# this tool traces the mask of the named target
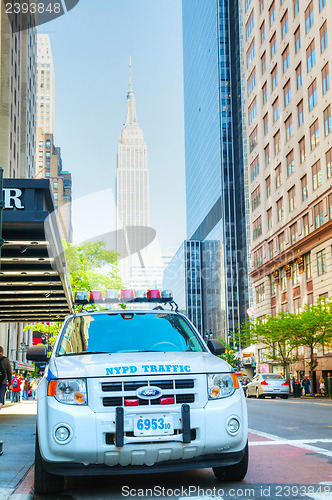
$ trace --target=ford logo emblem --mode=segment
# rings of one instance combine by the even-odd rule
[[[153,386],[146,386],[139,388],[136,392],[137,397],[148,400],[149,399],[155,399],[161,397],[162,393],[162,390],[157,387]]]

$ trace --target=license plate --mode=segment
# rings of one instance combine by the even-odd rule
[[[164,415],[157,414],[153,415],[138,415],[134,417],[134,436],[145,436],[166,435],[174,433],[173,420],[173,415]]]

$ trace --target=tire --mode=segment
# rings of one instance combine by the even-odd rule
[[[288,399],[289,397],[289,395],[282,395],[281,398],[284,399]]]
[[[63,490],[64,486],[64,478],[65,477],[51,474],[45,470],[44,466],[44,462],[40,452],[38,436],[38,432],[36,432],[35,462],[34,477],[34,489],[35,493],[43,495],[50,494],[59,493]]]
[[[274,395],[271,396],[272,399],[276,399],[276,396]]]
[[[256,398],[259,399],[260,399],[261,395],[260,397],[258,386],[256,389]]]
[[[248,460],[249,456],[248,449],[248,442],[247,442],[244,455],[240,462],[231,466],[222,467],[218,467],[212,468],[216,478],[220,481],[229,482],[238,481],[242,481],[246,475],[248,467]]]

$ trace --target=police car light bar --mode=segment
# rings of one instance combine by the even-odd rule
[[[173,298],[171,290],[164,290],[161,292],[155,289],[146,290],[139,290],[135,292],[131,289],[122,289],[120,292],[120,298],[117,290],[106,290],[104,299],[101,290],[95,290],[91,291],[88,299],[88,292],[84,291],[77,291],[75,294],[75,305],[99,304],[104,303],[142,303],[146,302],[163,303],[173,303]]]

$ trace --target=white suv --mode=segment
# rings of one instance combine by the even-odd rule
[[[175,471],[211,467],[219,480],[240,481],[245,477],[248,465],[247,412],[243,391],[232,368],[218,356],[222,351],[222,343],[212,339],[206,345],[195,328],[185,316],[174,311],[160,310],[127,310],[83,312],[69,316],[65,321],[57,340],[43,378],[39,386],[35,468],[35,491],[41,495],[62,490],[64,475],[135,474]],[[29,348],[28,359],[34,361],[47,360],[46,346],[39,345]]]

